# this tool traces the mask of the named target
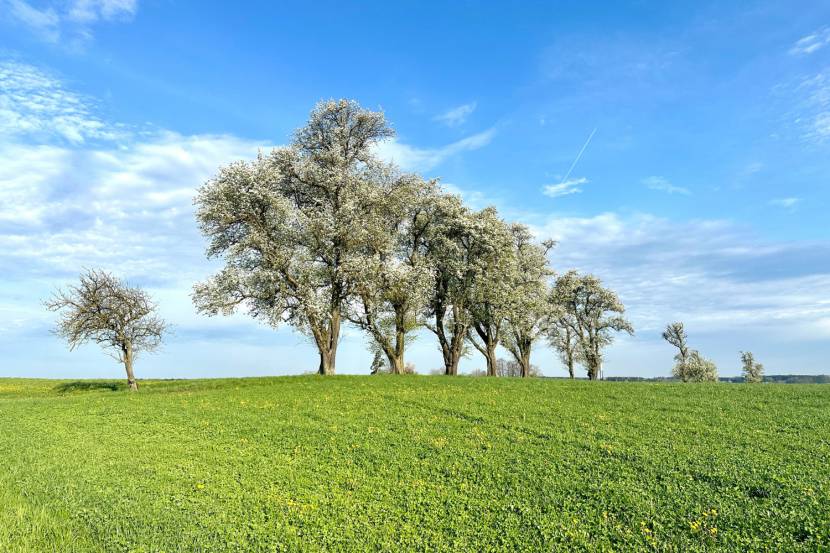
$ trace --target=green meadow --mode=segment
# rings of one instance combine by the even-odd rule
[[[545,379],[508,379],[389,376],[296,377],[142,382],[139,393],[128,393],[122,381],[72,381],[0,379],[0,551],[61,551],[171,552],[186,551],[633,551],[822,551],[830,548],[830,386],[595,382]]]

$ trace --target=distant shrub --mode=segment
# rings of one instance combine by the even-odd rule
[[[496,375],[502,377],[522,377],[522,369],[521,364],[514,360],[506,360],[502,358],[499,358],[496,363]],[[536,377],[540,376],[541,372],[537,366],[531,364],[529,368],[529,372],[528,376],[532,377]]]

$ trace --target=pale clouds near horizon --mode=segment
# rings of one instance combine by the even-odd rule
[[[312,370],[317,362],[314,348],[288,328],[275,332],[241,316],[228,319],[198,317],[188,299],[192,283],[215,271],[217,263],[204,260],[204,243],[194,223],[192,200],[195,189],[212,176],[220,165],[239,159],[249,159],[272,144],[231,135],[187,135],[168,130],[135,130],[100,117],[94,101],[74,94],[55,77],[21,63],[2,66],[5,81],[17,83],[0,91],[0,124],[16,132],[3,132],[0,148],[0,262],[6,269],[0,279],[0,340],[6,354],[0,364],[0,375],[89,376],[84,364],[109,363],[92,347],[71,354],[47,332],[51,319],[39,303],[55,286],[73,279],[82,267],[100,267],[149,287],[178,330],[163,353],[147,360],[142,376],[242,375]],[[675,318],[686,321],[698,348],[711,355],[728,370],[732,354],[723,345],[723,336],[735,336],[733,349],[754,349],[773,373],[778,368],[814,372],[827,370],[816,360],[794,368],[773,344],[808,350],[830,341],[830,245],[826,242],[776,242],[759,238],[750,230],[724,220],[673,221],[650,214],[607,212],[577,217],[531,207],[519,216],[541,236],[560,241],[551,258],[556,271],[572,268],[594,272],[619,292],[639,333],[623,340],[609,350],[608,374],[667,374],[673,352],[658,341],[661,327]],[[378,153],[426,176],[451,157],[486,147],[497,135],[494,127],[436,147],[418,147],[395,139],[379,146]],[[340,362],[344,370],[359,372],[369,365],[362,336],[352,330],[345,339]],[[411,358],[423,372],[441,364],[432,336],[424,334],[413,348]],[[453,189],[480,206],[496,202],[504,215],[516,216],[515,205],[490,199],[474,187],[461,185]],[[562,374],[551,353],[541,348],[534,359],[549,375]],[[117,377],[119,367],[107,364],[95,369]],[[481,361],[474,355],[463,366],[478,367]],[[577,179],[568,186],[582,186],[586,179]]]

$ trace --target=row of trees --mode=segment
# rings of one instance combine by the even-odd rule
[[[207,255],[223,259],[226,266],[209,280],[195,286],[193,300],[199,311],[208,315],[229,314],[239,308],[271,325],[289,324],[310,337],[319,351],[319,374],[335,373],[337,348],[344,323],[365,331],[375,352],[386,357],[389,372],[398,374],[406,371],[405,350],[420,327],[435,334],[447,375],[457,375],[460,360],[473,348],[485,358],[487,375],[498,375],[497,347],[502,346],[511,353],[523,376],[530,376],[532,347],[546,338],[560,351],[573,377],[575,363],[584,365],[591,380],[600,376],[603,348],[611,342],[615,331],[633,332],[620,299],[594,276],[569,272],[554,280],[547,256],[554,242],[537,243],[526,225],[505,222],[493,207],[475,211],[464,205],[458,196],[444,192],[436,181],[403,171],[373,155],[375,145],[393,134],[382,113],[365,110],[352,100],[322,102],[315,107],[306,126],[297,131],[290,146],[225,166],[197,192],[196,202],[198,226],[209,241]]]
[[[334,374],[342,326],[348,323],[366,332],[374,358],[372,372],[408,373],[414,369],[405,362],[406,347],[422,327],[434,334],[443,358],[443,374],[457,375],[460,360],[475,349],[484,357],[487,376],[533,376],[539,372],[531,362],[532,348],[544,339],[557,350],[572,379],[577,365],[583,365],[590,380],[601,377],[603,350],[619,331],[634,334],[620,299],[594,276],[570,271],[556,277],[547,259],[554,241],[536,242],[527,226],[504,221],[493,207],[473,211],[458,196],[444,192],[436,181],[400,170],[373,155],[377,143],[394,135],[382,113],[365,110],[351,100],[318,103],[289,146],[226,166],[200,189],[195,200],[197,223],[208,241],[207,256],[225,261],[221,272],[194,287],[193,302],[206,315],[230,314],[240,308],[269,325],[289,324],[312,339],[319,352],[319,374]],[[58,292],[45,305],[61,314],[57,330],[73,348],[86,341],[98,342],[125,366],[130,389],[138,389],[132,366],[138,352],[157,349],[167,328],[147,294],[104,272],[92,270],[82,274],[80,284]],[[682,322],[669,325],[662,337],[678,348],[673,375],[684,381],[718,380],[716,365],[689,347]],[[761,381],[763,370],[750,353],[741,354],[747,382]],[[512,361],[496,358],[499,345],[511,353]]]

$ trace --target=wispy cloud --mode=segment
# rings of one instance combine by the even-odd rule
[[[774,199],[769,201],[769,205],[783,208],[788,210],[793,211],[801,201],[801,198],[795,197],[787,197],[785,198],[780,198]]]
[[[0,134],[8,137],[25,135],[39,139],[45,139],[58,137],[68,142],[78,144],[92,138],[103,138],[110,139],[116,137],[120,132],[117,126],[108,124],[92,113],[91,105],[92,101],[66,89],[58,79],[35,67],[14,61],[0,61]]]
[[[460,105],[434,117],[433,119],[442,123],[448,126],[453,127],[463,124],[467,119],[475,110],[477,106],[477,102],[473,102],[461,105]]]
[[[804,137],[812,142],[823,143],[830,138],[830,70],[826,69],[800,81],[795,91],[797,100],[795,117],[797,125],[801,127]]]
[[[396,138],[384,141],[376,146],[376,153],[382,158],[395,163],[405,170],[413,170],[428,171],[439,165],[446,160],[462,152],[476,150],[488,145],[496,134],[496,129],[493,127],[485,131],[474,134],[439,148],[421,148],[403,143]]]
[[[642,182],[648,189],[665,192],[669,194],[674,194],[691,195],[690,189],[672,184],[668,179],[660,176],[652,176],[645,178]]]
[[[545,195],[552,197],[559,197],[578,193],[582,192],[582,185],[586,184],[589,182],[587,178],[583,177],[565,180],[556,184],[545,185],[542,190]]]
[[[92,25],[101,22],[130,20],[137,12],[138,0],[71,0],[67,2],[52,1],[41,7],[35,7],[26,0],[0,0],[0,18],[4,11],[7,18],[26,27],[41,39],[51,43],[67,41],[71,47],[81,47],[92,38]]]
[[[808,55],[813,53],[830,44],[830,27],[826,27],[802,38],[797,41],[790,50],[790,54],[795,55]]]
[[[60,37],[59,27],[60,17],[53,7],[49,7],[42,9],[35,8],[23,0],[3,0],[0,5],[7,12],[7,17],[18,23],[22,24],[44,40],[51,42],[57,42]]]

